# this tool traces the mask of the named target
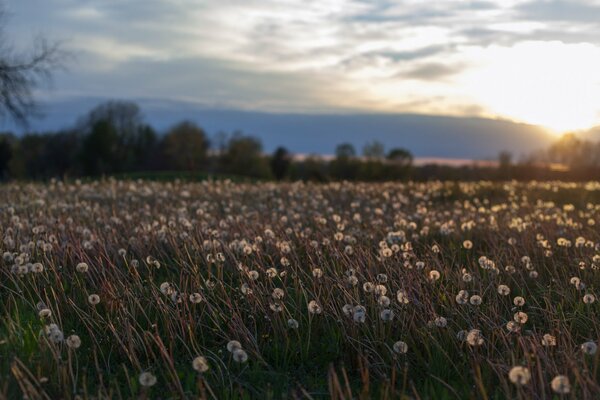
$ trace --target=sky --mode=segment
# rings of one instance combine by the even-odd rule
[[[37,34],[60,42],[71,54],[66,70],[57,74],[51,90],[39,94],[60,99],[88,97],[160,99],[189,102],[203,106],[270,112],[378,112],[490,117],[540,125],[557,133],[588,128],[600,124],[600,0],[546,1],[494,0],[484,1],[293,0],[5,0],[8,33],[18,47],[26,47]]]

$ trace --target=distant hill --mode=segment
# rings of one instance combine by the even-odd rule
[[[273,113],[209,108],[186,102],[157,100],[134,100],[139,104],[148,122],[161,132],[176,122],[186,119],[196,122],[212,135],[220,131],[230,132],[237,130],[259,137],[263,143],[265,151],[269,152],[281,145],[296,153],[332,154],[338,143],[349,142],[355,145],[359,153],[366,141],[377,140],[385,144],[386,150],[395,147],[406,147],[417,157],[434,157],[480,159],[494,159],[500,151],[508,150],[517,157],[548,146],[555,138],[541,127],[502,120],[468,117],[455,117],[409,114],[309,114]],[[85,114],[103,99],[81,98],[42,104],[44,118],[32,121],[31,130],[41,131],[54,130],[72,126],[79,117]],[[15,127],[4,124],[3,130],[12,129],[18,131]]]

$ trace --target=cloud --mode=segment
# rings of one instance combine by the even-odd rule
[[[495,101],[482,101],[480,92],[464,82],[478,70],[487,71],[499,46],[505,58],[520,56],[520,43],[562,41],[561,52],[586,42],[595,48],[600,46],[600,4],[596,1],[576,1],[510,0],[424,2],[420,0],[153,0],[103,0],[47,0],[43,2],[15,2],[8,7],[12,17],[9,31],[24,44],[32,31],[64,40],[80,57],[57,91],[95,94],[112,92],[127,95],[193,99],[200,102],[212,100],[242,107],[261,107],[266,110],[353,109],[461,114],[475,112],[512,117],[491,106]],[[541,73],[528,68],[522,80],[534,79]],[[510,81],[503,70],[493,69],[500,80]]]
[[[517,10],[521,18],[529,20],[544,21],[560,21],[572,23],[576,23],[581,22],[594,24],[597,29],[600,18],[600,5],[593,2],[587,2],[574,0],[564,1],[551,0],[553,1],[531,1],[520,5]]]
[[[450,76],[457,74],[465,68],[459,65],[449,65],[438,63],[425,63],[427,64],[420,65],[400,75],[400,77],[404,77],[413,79],[430,81],[435,80],[442,80]]]

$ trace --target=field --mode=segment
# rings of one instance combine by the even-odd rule
[[[202,182],[196,183],[107,180],[82,183],[10,184],[0,187],[0,390],[0,398],[55,399],[141,398],[290,399],[600,399],[598,288],[600,284],[600,184],[533,183],[342,183],[322,184]]]

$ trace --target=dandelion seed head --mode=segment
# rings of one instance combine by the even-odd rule
[[[597,345],[595,342],[591,341],[587,341],[582,344],[581,347],[582,352],[587,355],[593,355],[596,353],[597,349]]]
[[[322,310],[321,306],[314,300],[311,300],[308,304],[308,310],[310,314],[321,314]]]
[[[96,294],[92,294],[88,296],[88,302],[92,305],[96,305],[100,303],[100,296]]]
[[[554,392],[560,394],[566,394],[570,393],[571,388],[569,379],[567,376],[563,375],[557,375],[552,379],[551,383],[551,387]]]
[[[157,381],[157,380],[156,376],[149,372],[144,372],[139,375],[139,376],[138,380],[141,386],[146,387],[151,387],[155,385]]]
[[[528,384],[531,379],[531,375],[529,369],[525,367],[521,366],[514,366],[509,372],[509,379],[514,385],[520,386]]]
[[[481,331],[478,329],[473,329],[468,332],[466,339],[467,343],[471,346],[481,346],[484,342],[484,340]]]
[[[403,341],[398,341],[393,344],[393,351],[399,354],[403,354],[407,353],[408,349],[408,345]]]
[[[240,349],[235,349],[232,353],[233,358],[235,362],[240,363],[244,363],[248,360],[248,356],[246,352],[243,349],[239,348]]]
[[[76,268],[77,272],[83,273],[87,272],[89,268],[88,264],[84,262],[81,262],[77,264]]]
[[[207,359],[203,356],[197,356],[192,362],[193,369],[201,373],[208,371],[209,367]]]
[[[74,334],[67,337],[66,342],[67,346],[72,349],[78,349],[81,345],[81,340],[79,336]]]

